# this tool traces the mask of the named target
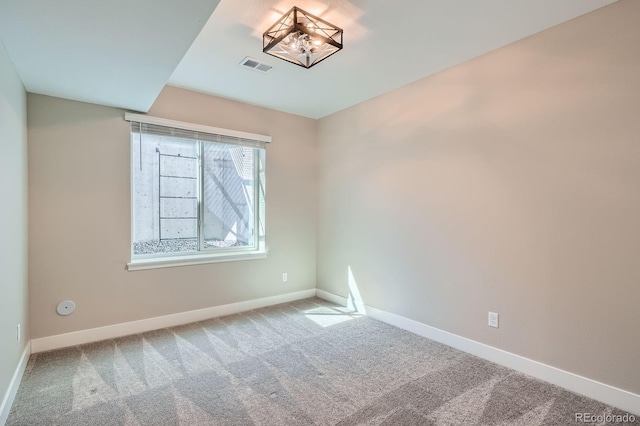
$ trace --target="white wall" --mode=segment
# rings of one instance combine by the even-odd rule
[[[3,45],[0,40],[0,402],[4,397],[29,337],[27,315],[27,166],[26,93],[16,73]],[[17,341],[17,324],[22,326],[21,342]]]
[[[272,136],[273,141],[267,148],[267,243],[270,253],[267,259],[252,260],[129,272],[124,269],[130,254],[130,141],[129,124],[123,120],[124,110],[32,94],[28,96],[30,216],[30,308],[32,337],[36,338],[310,289],[315,288],[316,230],[316,122],[312,120],[172,87],[166,87],[148,114],[159,117]],[[78,307],[73,315],[65,317],[56,316],[55,305],[66,298],[74,300]],[[288,283],[282,283],[280,275],[288,271]]]
[[[318,288],[347,297],[349,268],[365,304],[636,393],[640,393],[640,178],[640,24],[640,2],[630,0],[617,3],[320,120],[319,125],[319,158]],[[498,330],[487,327],[487,311],[499,312],[501,324]]]

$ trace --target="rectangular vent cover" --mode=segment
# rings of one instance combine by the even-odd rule
[[[273,67],[265,63],[263,63],[254,58],[246,57],[239,64],[245,67],[262,73],[266,73],[273,68]]]

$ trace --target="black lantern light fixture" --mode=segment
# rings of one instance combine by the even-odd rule
[[[297,7],[293,7],[263,34],[263,52],[303,67],[309,68],[318,63],[342,49],[343,45],[343,30]]]

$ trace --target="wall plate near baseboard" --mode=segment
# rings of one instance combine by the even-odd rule
[[[222,316],[229,315],[254,309],[307,298],[314,297],[316,293],[315,289],[289,293],[207,308],[158,317],[123,323],[57,335],[33,339],[31,341],[31,352],[35,353],[124,336],[163,328],[176,326]]]
[[[626,411],[640,417],[640,395],[636,394],[551,366],[457,335],[444,331],[410,319],[366,305],[364,305],[364,314],[370,317],[473,355],[529,375],[579,394],[602,402]],[[317,297],[346,307],[349,299],[317,288],[316,293]]]

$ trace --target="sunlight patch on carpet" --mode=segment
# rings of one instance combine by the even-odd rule
[[[304,314],[306,318],[323,327],[328,327],[348,321],[363,316],[347,308],[331,307],[319,307],[308,310],[304,310]]]

